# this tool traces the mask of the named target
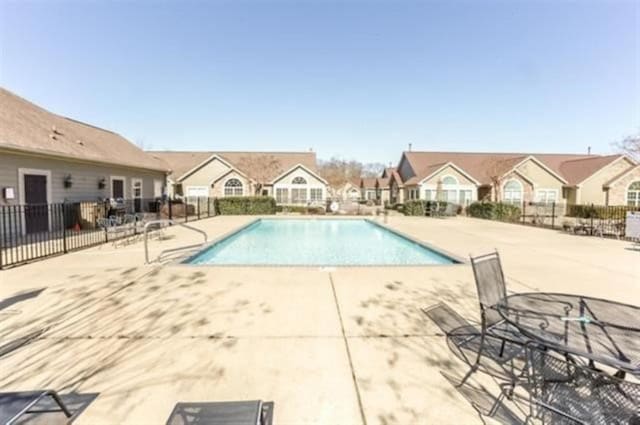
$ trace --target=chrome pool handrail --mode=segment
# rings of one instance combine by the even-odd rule
[[[159,219],[147,222],[144,226],[144,238],[145,260],[145,264],[149,264],[148,243],[148,228],[152,225],[162,224],[177,225],[184,227],[198,233],[202,234],[204,238],[204,243],[208,242],[208,235],[203,231],[194,227],[168,219]]]

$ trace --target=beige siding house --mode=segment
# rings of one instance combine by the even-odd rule
[[[52,113],[0,87],[0,206],[37,205],[67,202],[94,201],[116,198],[120,201],[132,200],[139,210],[144,209],[145,200],[162,197],[168,166],[161,160],[146,153],[116,133]],[[36,223],[24,211],[20,219],[27,223],[23,227],[24,232],[49,230],[53,223],[45,217]]]
[[[169,194],[188,198],[206,196],[213,197],[266,195],[275,197],[279,204],[296,204],[300,205],[323,204],[327,197],[327,182],[317,174],[315,152],[189,152],[155,151],[149,153],[165,161],[173,171],[169,178]],[[271,164],[265,172],[263,164]]]
[[[512,203],[533,202],[555,202],[571,204],[626,205],[640,205],[640,199],[636,196],[634,188],[640,185],[640,167],[631,158],[621,155],[525,154],[438,152],[410,152],[404,152],[396,169],[397,176],[392,174],[389,185],[392,199],[399,201],[414,199],[443,200],[465,205],[476,200],[489,199]]]

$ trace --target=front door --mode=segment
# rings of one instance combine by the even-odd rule
[[[36,175],[24,174],[24,181],[25,205],[24,207],[25,225],[25,230],[27,234],[40,232],[48,230],[48,221],[47,188],[47,177],[43,175]]]
[[[132,179],[132,194],[134,205],[134,211],[137,213],[142,211],[142,179]]]

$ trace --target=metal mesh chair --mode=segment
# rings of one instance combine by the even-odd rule
[[[449,348],[455,355],[466,363],[473,366],[482,366],[485,371],[494,376],[504,377],[510,381],[515,380],[525,362],[522,345],[509,343],[503,344],[503,340],[489,335],[483,338],[480,330],[465,319],[445,303],[440,303],[422,310],[445,334]],[[479,350],[484,350],[485,361],[480,365]],[[460,384],[466,381],[467,375]]]
[[[527,371],[531,411],[530,416],[546,423],[561,424],[601,424],[605,425],[640,424],[640,383],[625,381],[605,373],[560,357],[555,353],[544,350],[532,344],[527,344]]]
[[[503,355],[507,343],[524,346],[529,340],[514,327],[510,325],[504,320],[495,307],[500,303],[506,303],[506,285],[498,251],[492,253],[470,258],[477,289],[481,316],[480,327],[481,336],[476,361],[467,375],[467,377],[477,369],[484,351],[487,337],[497,338],[501,340],[501,347],[498,354]]]

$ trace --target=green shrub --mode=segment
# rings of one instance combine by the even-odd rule
[[[276,209],[277,212],[297,213],[305,215],[324,215],[326,212],[326,208],[321,206],[309,206],[291,205],[293,206],[285,205],[278,205]]]
[[[410,216],[425,216],[425,202],[420,200],[412,200],[404,203],[404,209],[403,211],[405,215]]]
[[[424,216],[429,211],[437,207],[440,211],[444,211],[448,207],[450,203],[443,201],[421,200],[413,200],[405,203],[403,209],[398,209],[398,211],[404,212],[405,215],[410,216]],[[456,210],[456,214],[461,212],[461,207],[457,206]]]
[[[482,202],[474,202],[467,207],[467,212],[469,216],[479,218],[495,220],[508,221],[512,222],[517,221],[521,218],[521,209],[516,205],[498,202],[488,202],[484,201]]]
[[[252,196],[250,197],[230,197],[216,198],[214,202],[214,208],[217,215],[268,215],[276,213],[276,202],[273,197],[261,196]]]

